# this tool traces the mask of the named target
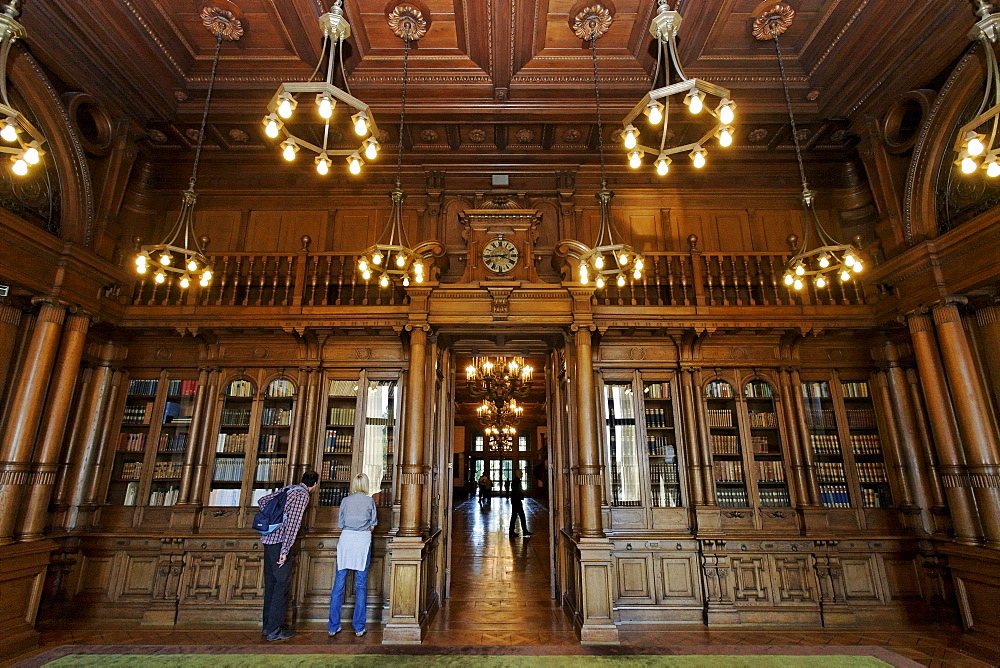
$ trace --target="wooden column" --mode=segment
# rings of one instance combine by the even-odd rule
[[[908,316],[908,323],[917,363],[917,369],[939,462],[939,467],[946,497],[950,510],[957,542],[975,545],[981,542],[982,533],[975,499],[969,486],[966,456],[959,440],[957,424],[950,394],[938,348],[931,316],[916,313]]]
[[[701,458],[701,450],[698,444],[701,440],[694,405],[692,371],[688,369],[682,369],[679,377],[681,394],[683,403],[683,415],[685,431],[685,440],[691,461],[689,478],[692,489],[692,506],[697,507],[706,505],[705,493],[701,471],[704,465]]]
[[[798,369],[792,369],[789,373],[789,379],[791,383],[789,390],[793,399],[793,408],[802,445],[802,452],[804,456],[806,483],[809,493],[809,506],[822,507],[819,489],[811,438],[808,430],[802,391],[801,378]]]
[[[997,440],[995,425],[985,389],[978,375],[970,346],[962,322],[958,307],[952,303],[942,303],[933,308],[933,317],[939,340],[945,372],[952,395],[955,412],[968,466],[968,478],[979,509],[979,514],[987,546],[1000,550],[1000,445]]]
[[[46,302],[41,305],[22,369],[13,387],[9,409],[9,418],[0,443],[0,545],[12,543],[17,523],[18,511],[24,496],[24,489],[29,477],[29,464],[58,347],[60,335],[66,311],[63,307]]]
[[[199,505],[203,501],[200,497],[201,489],[196,485],[198,478],[196,471],[200,463],[204,461],[204,454],[210,448],[214,449],[216,444],[207,438],[205,425],[209,409],[207,405],[212,399],[211,395],[206,391],[209,373],[208,369],[202,367],[199,371],[198,386],[195,394],[189,441],[185,450],[177,503],[174,505]]]
[[[799,437],[798,416],[790,372],[786,369],[780,369],[779,374],[779,397],[781,401],[784,420],[784,427],[783,432],[787,441],[785,445],[791,469],[791,478],[790,482],[793,496],[798,506],[813,505],[818,504],[813,497],[812,490],[808,483],[806,460],[802,443]]]
[[[703,394],[701,369],[692,369],[689,379],[692,400],[699,438],[692,444],[694,449],[698,450],[702,463],[701,473],[704,501],[705,506],[716,506],[717,502],[715,490],[715,483],[710,434],[707,421],[706,406]]]
[[[596,400],[592,356],[591,330],[586,326],[574,327],[577,393],[577,439],[578,453],[575,477],[580,492],[580,536],[588,538],[604,538],[601,513],[601,497],[602,469],[597,434]]]
[[[100,428],[95,437],[95,446],[88,462],[84,464],[89,473],[83,495],[83,505],[92,511],[103,501],[107,483],[105,473],[110,474],[113,456],[108,453],[115,448],[115,437],[117,436],[120,416],[117,409],[124,401],[124,396],[127,392],[127,373],[121,368],[112,368],[109,380]],[[114,352],[114,362],[121,361],[121,348],[115,347]]]
[[[976,312],[976,320],[981,336],[981,356],[989,371],[991,381],[990,388],[995,406],[1000,406],[1000,304],[990,304],[979,308]]]
[[[407,537],[421,536],[421,494],[426,481],[427,472],[424,463],[424,409],[427,332],[426,326],[408,326],[410,335],[408,380],[405,405],[404,450],[402,454],[400,527],[397,535]]]
[[[204,493],[206,482],[206,478],[210,476],[209,464],[217,444],[211,437],[209,431],[214,423],[214,413],[218,407],[220,370],[216,368],[206,368],[200,370],[199,379],[199,393],[204,388],[202,416],[200,423],[201,436],[193,439],[197,442],[204,444],[195,454],[193,466],[191,472],[191,481],[187,502],[191,504],[200,504],[208,501],[198,496]]]
[[[32,467],[21,515],[21,523],[18,537],[22,540],[37,540],[43,537],[48,517],[48,506],[51,498],[68,419],[90,321],[88,316],[74,313],[66,319],[51,387],[49,391],[44,422],[41,433],[32,458]]]
[[[887,417],[881,440],[883,448],[884,461],[889,479],[898,482],[895,487],[896,505],[905,516],[920,516],[920,520],[915,523],[910,523],[910,528],[929,533],[929,526],[922,512],[929,504],[925,498],[922,504],[917,482],[913,477],[912,468],[904,462],[913,458],[915,431],[908,396],[904,402],[898,395],[898,388],[889,386],[891,382],[885,370],[879,370],[872,374],[869,384],[874,405],[879,405],[881,414]]]
[[[944,490],[939,475],[937,461],[933,448],[932,438],[929,431],[927,414],[925,408],[919,380],[916,369],[907,368],[905,373],[919,437],[918,442],[921,449],[922,462],[926,472],[926,477],[935,513],[947,513],[947,507]]]
[[[8,381],[13,364],[14,353],[17,348],[18,330],[22,314],[22,310],[4,301],[0,301],[0,407],[2,407],[4,397],[9,394],[13,387]]]

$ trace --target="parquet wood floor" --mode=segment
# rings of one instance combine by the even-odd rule
[[[297,637],[281,645],[263,643],[257,629],[180,628],[161,630],[92,623],[81,629],[68,621],[42,625],[43,650],[63,645],[129,645],[138,650],[140,646],[209,646],[243,652],[258,651],[318,652],[473,653],[496,646],[498,652],[536,651],[540,654],[627,654],[634,652],[745,654],[763,646],[795,648],[802,653],[829,653],[861,646],[882,647],[925,666],[982,667],[1000,665],[1000,651],[994,657],[964,652],[960,630],[952,628],[829,631],[820,629],[712,630],[695,625],[656,631],[641,627],[623,627],[620,647],[581,647],[566,616],[551,599],[548,518],[545,506],[530,500],[525,505],[532,537],[508,538],[509,502],[496,498],[488,509],[481,510],[475,500],[459,503],[454,512],[450,596],[433,620],[422,647],[381,647],[382,633],[375,624],[363,639],[345,633],[330,640],[322,623],[299,624]]]

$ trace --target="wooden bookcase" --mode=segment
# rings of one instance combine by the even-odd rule
[[[791,501],[781,428],[782,422],[776,399],[776,388],[764,379],[752,379],[744,384],[741,404],[744,409],[742,413],[747,441],[749,445],[748,462],[751,466],[752,480],[756,490],[757,505],[762,508],[791,507]]]
[[[619,508],[640,507],[644,505],[642,492],[639,435],[636,417],[639,408],[633,380],[608,380],[603,383],[604,428],[609,476],[608,501],[610,506]]]
[[[679,463],[678,440],[673,400],[673,383],[668,380],[642,380],[642,395],[645,432],[646,436],[651,504],[652,508],[675,508],[684,506],[681,488],[681,475]]]
[[[725,508],[738,508],[751,507],[751,503],[746,478],[746,464],[744,460],[744,438],[740,428],[740,416],[738,410],[737,393],[732,384],[725,380],[715,379],[705,385],[706,416],[715,485],[717,506]]]
[[[129,380],[115,451],[106,502],[112,505],[136,506],[140,504],[140,495],[146,455],[158,431],[157,421],[154,416],[158,414],[158,400],[159,378],[136,378]]]
[[[871,395],[869,383],[863,380],[840,380],[840,391],[843,401],[847,436],[857,475],[859,485],[861,506],[865,508],[885,508],[893,506],[892,497],[875,410]]]
[[[248,466],[251,437],[251,422],[254,398],[257,393],[255,383],[246,379],[237,379],[228,383],[223,391],[218,418],[218,433],[216,438],[209,493],[206,502],[207,506],[241,506],[243,497],[245,472]]]

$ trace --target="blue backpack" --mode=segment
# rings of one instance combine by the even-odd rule
[[[255,514],[252,525],[253,529],[259,532],[263,535],[267,535],[278,529],[286,519],[285,508],[288,492],[291,487],[285,487],[260,510]]]

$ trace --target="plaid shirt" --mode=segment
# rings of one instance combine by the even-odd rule
[[[290,487],[286,498],[285,511],[286,518],[280,527],[271,533],[261,537],[261,543],[266,544],[274,544],[281,543],[281,556],[287,555],[296,539],[298,531],[300,527],[304,512],[310,500],[310,494],[304,485],[300,484]],[[262,510],[265,505],[282,491],[278,491],[263,497],[257,503]]]

